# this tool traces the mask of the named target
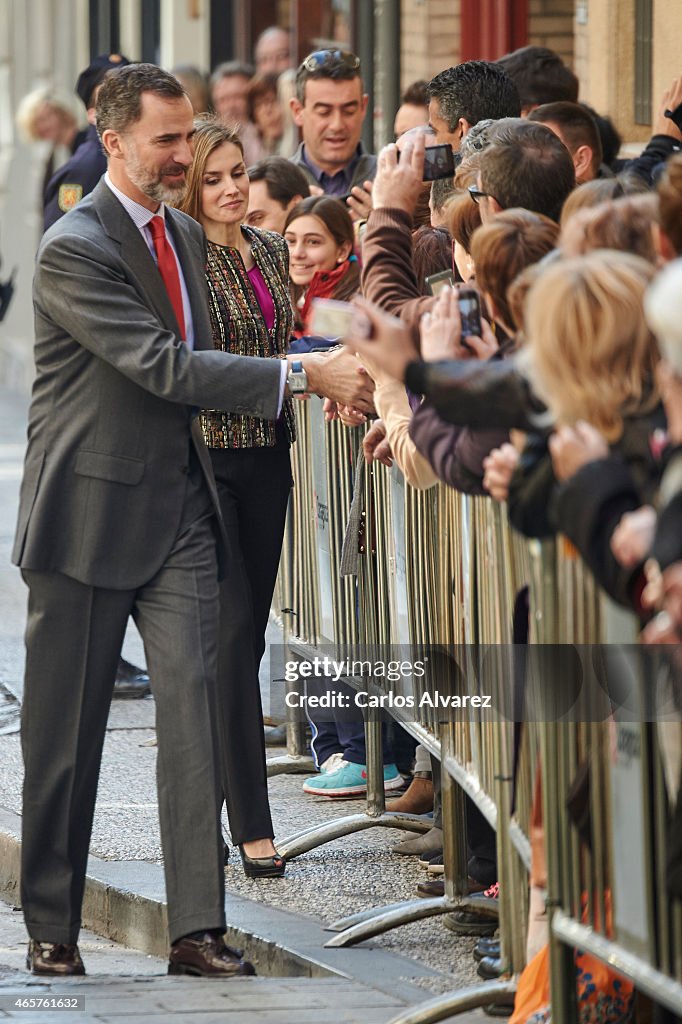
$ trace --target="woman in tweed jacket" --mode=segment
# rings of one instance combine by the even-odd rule
[[[223,786],[233,843],[239,845],[246,874],[251,877],[283,875],[284,863],[275,850],[268,796],[262,711],[259,684],[259,667],[265,646],[265,634],[281,549],[289,492],[292,484],[289,449],[295,433],[291,401],[285,398],[279,420],[271,421],[209,409],[202,412],[202,429],[211,457],[232,555],[221,584],[218,664],[217,725]],[[201,223],[207,235],[206,272],[214,343],[217,349],[260,358],[282,358],[286,353],[294,320],[288,288],[288,248],[281,236],[244,225],[248,202],[249,181],[238,134],[214,119],[197,121],[194,159],[181,208]]]

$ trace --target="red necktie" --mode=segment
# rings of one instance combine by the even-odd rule
[[[179,325],[181,338],[185,341],[185,321],[180,279],[176,257],[166,235],[164,218],[155,215],[148,224],[152,233],[154,246],[157,257],[159,271],[163,280]]]

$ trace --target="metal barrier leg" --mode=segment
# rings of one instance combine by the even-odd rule
[[[404,924],[460,909],[460,904],[452,902],[445,897],[438,897],[430,899],[419,899],[406,901],[386,907],[375,908],[336,922],[325,930],[332,930],[340,932],[325,943],[325,948],[337,948],[353,945]]]
[[[388,1024],[435,1024],[459,1013],[496,1003],[502,998],[509,999],[514,998],[516,991],[516,981],[492,981],[433,998],[392,1019]]]
[[[365,721],[365,729],[367,768],[367,813],[351,815],[300,831],[278,843],[279,854],[289,860],[335,839],[375,826],[406,829],[417,832],[427,832],[431,827],[431,822],[412,814],[385,811],[385,803],[381,722],[378,715],[369,713]]]
[[[473,901],[468,897],[453,900],[446,896],[427,899],[417,899],[366,910],[335,922],[326,926],[325,930],[339,932],[336,936],[325,943],[325,947],[338,948],[353,945],[407,923],[459,910],[472,908],[479,909],[479,901]]]
[[[296,709],[286,704],[286,736],[287,754],[266,759],[267,778],[284,774],[311,774],[315,769],[314,761],[308,751],[305,722],[301,721]],[[293,499],[290,498],[277,584],[277,593],[283,633],[282,642],[287,649],[292,632],[292,621],[294,600],[293,593],[293,575],[295,559],[294,544],[294,522]],[[298,691],[298,684],[286,682],[286,693]]]
[[[394,812],[394,821],[400,824],[396,823],[390,826],[417,832],[422,831],[428,831],[431,825],[431,822],[413,814],[406,812]],[[293,840],[297,840],[306,835],[311,835],[316,832],[321,828],[325,828],[328,823],[326,822],[321,825],[317,824],[308,826],[297,831],[288,836],[283,842],[291,843]],[[367,816],[361,813],[360,815],[352,815],[345,819],[336,819],[339,820],[350,820],[356,817],[363,819]],[[373,819],[377,823],[376,818]]]

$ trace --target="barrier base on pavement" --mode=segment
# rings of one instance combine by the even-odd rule
[[[480,908],[480,901],[465,897],[452,900],[444,896],[427,899],[421,898],[369,909],[349,916],[326,926],[325,930],[339,933],[324,944],[328,948],[338,948],[353,945],[407,923],[456,911]]]
[[[435,1024],[459,1013],[489,1005],[503,998],[510,999],[514,997],[516,992],[516,981],[501,981],[487,982],[434,998],[392,1019],[388,1024]]]
[[[289,860],[338,838],[373,827],[382,827],[403,829],[424,833],[430,830],[432,822],[416,815],[397,812],[385,812],[381,815],[371,816],[365,813],[350,815],[330,821],[295,834],[279,843],[278,850],[281,856]]]

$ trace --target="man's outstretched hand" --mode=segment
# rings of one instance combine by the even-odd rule
[[[297,358],[301,361],[308,378],[309,392],[331,399],[342,406],[349,406],[363,413],[374,413],[373,395],[374,384],[355,355],[346,348],[338,348],[327,354],[315,353],[308,353]]]

